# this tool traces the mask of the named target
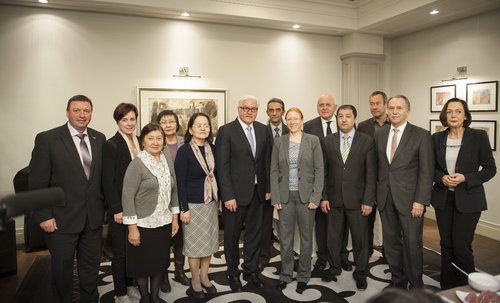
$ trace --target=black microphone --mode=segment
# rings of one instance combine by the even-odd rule
[[[28,214],[29,212],[58,205],[62,205],[64,202],[64,191],[59,187],[53,187],[42,189],[29,191],[4,197],[0,202],[0,230],[2,227],[4,222],[13,217],[24,214]]]

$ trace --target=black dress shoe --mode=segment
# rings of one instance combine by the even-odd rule
[[[191,287],[190,287],[186,290],[186,294],[190,297],[201,300],[205,298],[205,293],[204,295],[203,291],[196,291]]]
[[[243,275],[243,279],[248,282],[253,284],[256,287],[260,289],[264,288],[264,284],[263,283],[259,277],[257,273],[249,273],[251,274]]]
[[[160,290],[165,293],[167,293],[171,292],[171,286],[169,282],[168,275],[163,281],[160,287]]]
[[[287,286],[287,282],[280,280],[279,284],[278,285],[278,290],[284,290]]]
[[[337,269],[331,268],[329,270],[325,271],[322,277],[322,281],[328,282],[332,281],[337,282],[337,276],[341,274],[341,271]]]
[[[341,264],[342,269],[346,271],[350,271],[352,270],[352,266],[350,262],[348,261],[342,261]]]
[[[229,284],[232,291],[239,292],[241,291],[242,287],[241,280],[240,282],[239,276],[228,276]]]
[[[326,267],[326,261],[321,259],[317,259],[316,264],[315,262],[314,268],[318,269],[319,270],[324,270]]]
[[[208,287],[202,284],[204,283],[201,283],[201,284],[202,288],[208,293],[217,293],[217,290],[215,286],[213,285],[212,285]]]
[[[366,278],[357,278],[355,279],[356,283],[356,286],[358,290],[366,290],[367,286],[367,282]]]
[[[387,286],[383,288],[386,289],[395,288],[407,290],[408,288],[408,283],[406,282],[392,282]]]
[[[298,282],[297,284],[296,291],[297,293],[302,294],[305,289],[306,289],[307,285],[305,282]]]
[[[189,286],[189,280],[185,274],[183,270],[175,270],[175,274],[173,280],[180,283],[181,284],[185,286]]]

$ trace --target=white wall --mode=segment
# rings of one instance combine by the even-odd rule
[[[410,98],[412,109],[409,121],[429,130],[429,119],[438,119],[439,113],[430,113],[430,86],[457,84],[457,97],[466,99],[466,83],[500,80],[500,9],[492,12],[436,27],[398,38],[385,44],[391,49],[386,54],[390,67],[391,88],[390,95],[403,94]],[[487,194],[488,210],[483,212],[478,232],[488,232],[488,235],[500,240],[500,199],[500,175],[485,184]],[[442,83],[441,80],[452,78],[458,66],[468,66],[468,79],[459,81]],[[471,113],[474,120],[497,120],[500,116],[498,112],[484,113]],[[495,150],[494,154],[497,164],[500,165],[499,152]],[[497,135],[497,149],[500,149],[500,143]]]

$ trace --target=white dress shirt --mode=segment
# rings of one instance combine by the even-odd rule
[[[393,128],[394,130],[395,128],[391,123],[391,125],[388,138],[386,150],[387,159],[391,162],[391,147],[394,134]],[[398,127],[396,128],[398,129],[397,136],[397,145],[399,148],[399,144],[404,131],[407,124],[407,120],[405,123]]]
[[[320,117],[321,119],[323,131],[324,136],[328,135],[327,134],[327,126],[328,126],[327,122],[331,120],[330,127],[332,134],[336,132],[337,132],[337,126],[336,117],[334,114],[330,120],[326,120]]]
[[[82,165],[83,168],[84,166],[80,144],[81,140],[80,139],[77,135],[81,134],[68,122],[67,125],[70,133],[72,137],[74,143],[79,155]],[[87,131],[87,127],[83,133],[84,134],[86,134],[84,140],[86,143],[90,154],[91,160],[92,158],[92,154],[90,140]]]

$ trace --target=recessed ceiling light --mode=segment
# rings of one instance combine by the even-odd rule
[[[299,29],[301,26],[297,24],[295,24],[291,27],[294,29]]]
[[[187,12],[183,12],[182,11],[181,16],[185,17],[189,17],[191,15]]]
[[[48,2],[48,0],[38,0],[39,3],[47,4]]]
[[[438,12],[440,11],[433,9],[435,10],[430,11],[430,14],[433,15],[440,13]]]

